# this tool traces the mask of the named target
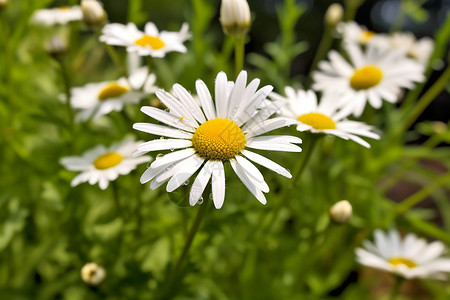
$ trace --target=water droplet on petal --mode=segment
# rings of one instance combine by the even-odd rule
[[[203,197],[200,197],[197,203],[200,204],[202,204],[204,200]]]
[[[189,185],[189,180],[187,180],[182,184],[186,185]]]
[[[213,199],[213,194],[211,192],[209,195],[209,199]]]
[[[170,151],[172,152],[176,149],[173,148],[171,148]]]

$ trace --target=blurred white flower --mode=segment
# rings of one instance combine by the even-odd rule
[[[352,206],[348,200],[341,200],[336,203],[332,206],[331,207],[329,211],[331,219],[336,222],[339,223],[345,223],[351,218],[352,214]]]
[[[334,27],[342,20],[344,12],[342,5],[338,3],[332,3],[328,8],[325,15],[324,20],[325,20],[325,24],[329,26]]]
[[[426,37],[417,40],[413,34],[409,32],[398,32],[393,34],[389,37],[391,48],[398,49],[403,52],[408,56],[416,60],[422,64],[426,66],[434,49],[434,43],[433,39]]]
[[[323,61],[318,63],[319,71],[315,71],[312,75],[314,80],[313,88],[335,98],[340,104],[344,106],[344,110],[349,112],[358,117],[363,113],[367,100],[374,108],[379,109],[382,105],[383,99],[394,104],[397,101],[402,88],[413,89],[416,82],[424,81],[424,67],[419,63],[406,57],[404,53],[384,47],[379,47],[374,43],[369,43],[364,52],[359,45],[352,43],[347,43],[345,46],[351,63],[347,62],[342,55],[333,50],[328,53],[329,61]]]
[[[445,272],[450,272],[450,258],[445,258],[441,257],[445,250],[444,244],[439,241],[435,241],[429,244],[423,239],[418,237],[414,234],[407,234],[403,240],[397,230],[391,230],[388,234],[380,230],[376,230],[374,234],[375,238],[375,243],[365,240],[363,243],[365,249],[361,248],[356,249],[357,260],[360,264],[394,273],[408,279],[417,278],[430,278],[446,280]]]
[[[58,24],[66,24],[73,21],[79,21],[83,19],[83,14],[80,6],[68,6],[64,7],[59,7],[48,9],[42,9],[35,11],[31,18],[32,23],[46,26],[50,26]]]
[[[369,30],[365,27],[360,25],[353,21],[347,22],[342,22],[337,25],[336,29],[338,33],[343,37],[344,43],[349,43],[347,42],[365,45],[371,42],[375,42],[379,44],[381,43],[386,46],[388,42],[383,38],[383,35],[374,32]]]
[[[153,93],[158,89],[155,85],[156,77],[153,73],[149,75],[148,69],[144,67],[137,70],[127,78],[122,77],[117,80],[95,83],[90,83],[80,87],[75,87],[71,89],[71,97],[70,101],[73,108],[80,110],[76,117],[76,121],[85,121],[92,117],[96,119],[113,111],[120,111],[124,108],[125,104],[137,104],[145,94],[149,94]]]
[[[8,0],[0,0],[0,10],[7,6],[8,4]]]
[[[132,152],[142,141],[135,142],[133,139],[127,138],[121,142],[114,144],[107,148],[103,145],[99,145],[87,151],[80,156],[63,157],[59,162],[70,171],[77,171],[82,172],[74,178],[71,183],[72,187],[79,185],[80,183],[87,182],[91,185],[98,183],[100,188],[103,190],[107,188],[110,181],[116,180],[119,175],[124,175],[128,174],[140,164],[151,161],[151,156],[144,156],[137,158],[130,157]]]
[[[103,267],[96,263],[92,262],[84,265],[81,270],[81,277],[84,282],[90,285],[95,286],[96,286],[103,282],[106,276],[106,271]]]
[[[127,52],[136,52],[141,56],[164,57],[166,53],[174,51],[184,53],[188,51],[183,44],[186,40],[190,38],[189,27],[187,23],[183,23],[181,30],[178,32],[173,32],[163,31],[159,32],[156,26],[152,22],[148,22],[145,26],[144,32],[140,31],[133,22],[126,25],[117,23],[109,24],[103,27],[100,41],[104,42],[111,45],[122,46],[127,47]]]
[[[81,7],[83,14],[83,20],[87,25],[92,26],[99,26],[103,25],[106,21],[107,17],[107,15],[101,4],[96,0],[82,0],[81,3]]]
[[[259,109],[261,104],[272,90],[273,86],[265,86],[257,91],[260,80],[256,78],[247,85],[247,73],[242,70],[235,82],[228,82],[225,72],[218,73],[215,83],[215,102],[205,84],[202,80],[196,80],[196,88],[200,105],[197,104],[193,96],[181,85],[175,84],[173,90],[175,96],[162,90],[157,91],[156,95],[170,111],[168,112],[154,107],[144,106],[141,110],[149,116],[170,126],[163,126],[150,123],[136,123],[133,127],[138,130],[152,134],[168,137],[149,141],[138,146],[134,155],[141,155],[153,151],[183,149],[160,156],[154,161],[141,177],[141,184],[152,180],[150,188],[155,189],[168,181],[166,192],[172,192],[186,182],[196,171],[200,170],[192,185],[189,201],[192,206],[198,202],[210,179],[212,180],[212,195],[214,204],[217,209],[222,207],[225,196],[225,176],[224,163],[229,162],[239,178],[249,190],[263,205],[267,202],[263,193],[267,193],[269,188],[260,171],[254,166],[253,161],[286,177],[292,177],[287,170],[271,160],[246,148],[274,151],[300,152],[301,148],[294,144],[302,143],[298,137],[274,135],[258,136],[273,130],[296,123],[295,120],[284,118],[268,119],[280,108],[271,104]]]
[[[48,53],[54,57],[57,57],[66,53],[67,49],[67,41],[63,37],[56,35],[54,35],[48,40],[46,48]]]
[[[370,148],[370,145],[359,136],[368,137],[374,139],[380,139],[379,135],[373,132],[374,128],[362,122],[347,120],[349,112],[339,110],[335,97],[323,96],[319,104],[318,103],[316,94],[310,90],[306,91],[300,90],[296,91],[290,87],[285,87],[286,98],[274,93],[269,96],[273,99],[287,104],[282,106],[279,113],[281,117],[291,118],[297,121],[297,130],[302,132],[307,131],[314,133],[319,133],[330,134],[348,140],[352,140],[365,147]]]
[[[251,19],[249,6],[246,0],[222,0],[220,10],[220,20],[223,29],[226,34],[237,35],[245,34],[249,30],[251,23]]]

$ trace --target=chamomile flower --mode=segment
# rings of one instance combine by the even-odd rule
[[[83,19],[83,14],[80,6],[66,6],[62,7],[59,7],[47,9],[42,9],[35,11],[31,19],[31,23],[38,24],[46,26],[51,26],[59,24],[66,24],[73,21],[79,21]]]
[[[76,117],[77,121],[85,121],[91,117],[96,119],[113,111],[121,111],[125,105],[130,103],[134,104],[138,103],[144,94],[149,94],[154,92],[158,89],[154,85],[156,78],[154,74],[148,75],[147,68],[140,68],[127,78],[122,77],[118,80],[87,84],[81,87],[75,87],[71,89],[71,104],[73,108],[80,110]]]
[[[339,53],[333,50],[328,53],[329,61],[323,61],[319,63],[319,71],[313,72],[313,78],[315,82],[313,88],[326,94],[329,94],[338,99],[345,109],[357,117],[361,115],[365,107],[367,100],[371,106],[377,109],[381,107],[383,99],[394,104],[398,99],[402,87],[410,89],[415,86],[415,82],[419,82],[424,80],[424,68],[420,63],[408,58],[400,51],[396,51],[383,47],[378,47],[370,42],[364,52],[359,45],[348,43],[346,47],[351,63],[347,62]]]
[[[379,135],[373,132],[374,128],[362,122],[347,120],[349,113],[344,111],[340,111],[334,98],[323,96],[319,104],[315,93],[310,90],[306,91],[300,90],[296,91],[290,87],[285,87],[286,98],[274,93],[271,94],[271,98],[278,101],[285,101],[286,105],[282,106],[280,110],[279,115],[283,117],[290,118],[297,121],[297,130],[301,132],[308,131],[315,133],[331,134],[346,140],[352,140],[365,147],[370,148],[370,145],[358,136],[370,137],[368,138],[379,139]]]
[[[200,80],[196,80],[196,89],[200,105],[198,105],[191,94],[180,85],[174,84],[173,91],[177,97],[162,90],[157,91],[156,95],[170,111],[166,111],[153,107],[144,106],[141,110],[150,117],[169,126],[146,123],[134,123],[135,129],[152,134],[168,137],[149,141],[138,146],[135,155],[140,155],[153,151],[183,149],[160,156],[154,161],[141,177],[141,184],[151,180],[150,188],[155,189],[168,181],[166,191],[172,192],[193,176],[196,171],[200,169],[190,191],[189,201],[192,206],[197,203],[211,178],[213,203],[217,209],[222,207],[225,196],[225,177],[224,164],[229,162],[234,171],[242,182],[261,203],[265,204],[266,200],[263,192],[267,193],[269,188],[261,173],[252,161],[289,178],[290,174],[286,169],[269,159],[248,149],[276,151],[301,152],[301,148],[294,144],[302,143],[298,137],[275,135],[259,136],[275,129],[293,124],[297,121],[286,118],[277,118],[269,119],[280,107],[272,103],[260,108],[261,104],[272,90],[273,86],[265,86],[257,91],[260,80],[256,78],[247,85],[247,73],[242,70],[235,83],[228,82],[225,72],[218,73],[215,83],[215,102],[204,82]]]
[[[408,279],[415,278],[424,278],[445,279],[445,272],[450,272],[450,258],[441,257],[445,250],[444,244],[439,241],[435,241],[429,244],[423,239],[418,237],[414,234],[408,234],[402,239],[397,230],[391,230],[388,234],[380,230],[376,230],[374,234],[375,238],[375,244],[367,240],[363,243],[365,249],[361,248],[356,249],[357,260],[360,264],[394,273]]]
[[[151,22],[146,23],[144,32],[140,31],[133,22],[126,25],[117,23],[109,24],[103,27],[100,41],[104,42],[111,45],[122,46],[127,47],[127,52],[136,52],[141,56],[164,57],[167,52],[171,52],[173,51],[185,53],[187,50],[183,43],[190,38],[189,27],[187,23],[183,23],[181,30],[178,32],[173,32],[163,31],[159,32],[156,26]]]
[[[119,175],[124,175],[128,174],[140,164],[151,161],[151,156],[142,156],[138,158],[131,157],[132,152],[142,141],[135,142],[131,139],[126,139],[121,142],[112,145],[108,148],[102,145],[99,145],[87,151],[80,156],[65,157],[60,160],[61,164],[71,171],[80,171],[81,173],[74,178],[71,183],[72,187],[79,185],[80,183],[87,182],[91,185],[98,183],[100,188],[103,190],[107,188],[110,181],[116,180]]]
[[[434,42],[431,38],[425,37],[417,40],[413,34],[409,32],[398,32],[393,34],[389,38],[390,44],[392,48],[401,50],[409,57],[419,62],[423,65],[427,65],[427,64],[434,49]]]
[[[342,22],[338,24],[336,28],[337,32],[341,35],[345,43],[354,43],[364,45],[366,45],[381,36],[381,35],[369,30],[365,27],[360,25],[353,21],[347,22]],[[383,38],[376,42],[386,44],[386,42]]]

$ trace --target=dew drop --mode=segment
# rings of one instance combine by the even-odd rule
[[[202,204],[204,200],[203,197],[200,197],[197,203],[200,204]]]
[[[171,148],[170,151],[172,152],[176,149],[173,148]]]
[[[186,185],[189,185],[189,180],[187,180],[182,184]]]
[[[213,194],[211,192],[209,195],[209,199],[213,199]]]
[[[160,140],[163,140],[164,138],[165,137],[160,137]]]

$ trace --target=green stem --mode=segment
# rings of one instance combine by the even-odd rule
[[[210,201],[206,201],[201,204],[199,204],[199,208],[195,219],[190,229],[185,242],[184,246],[180,255],[177,261],[173,270],[168,278],[167,283],[165,288],[161,294],[157,299],[171,299],[167,297],[171,291],[174,284],[179,276],[179,274],[186,259],[191,246],[194,239],[197,233],[209,202]],[[208,196],[211,191],[208,190],[206,192]]]
[[[357,11],[359,7],[363,2],[363,0],[345,0],[345,15],[344,17],[345,21],[349,21],[354,19]]]
[[[306,85],[307,88],[311,87],[312,81],[311,71],[313,71],[317,68],[317,64],[322,60],[325,59],[328,52],[331,47],[333,40],[332,34],[333,28],[334,27],[326,26],[325,29],[324,33],[320,41],[320,43],[310,69],[309,76]]]
[[[313,150],[320,136],[321,135],[311,134],[311,140],[306,144],[307,146],[304,151],[303,158],[297,166],[293,174],[293,178],[289,186],[285,188],[285,191],[281,198],[270,219],[266,226],[262,226],[263,229],[268,225],[268,229],[263,231],[266,232],[270,230],[277,219],[282,209],[287,203],[290,198],[291,194],[294,189],[300,181],[301,176],[306,168],[313,152]]]
[[[423,188],[414,194],[407,198],[396,206],[393,212],[385,218],[379,227],[383,227],[397,217],[401,215],[420,202],[432,193],[437,189],[450,183],[450,172],[448,172],[441,176],[431,184]]]
[[[399,180],[403,179],[406,174],[408,170],[415,166],[417,162],[420,158],[412,158],[407,161],[403,163],[395,173],[389,175],[389,179],[387,180],[378,187],[379,191],[383,194],[395,185]],[[442,142],[442,135],[434,135],[422,144],[423,148],[431,150],[432,149]]]
[[[395,276],[395,282],[390,295],[389,300],[395,300],[399,294],[400,288],[404,280],[403,278],[399,276]]]
[[[450,80],[450,67],[449,65],[440,77],[427,91],[419,100],[412,110],[406,118],[399,130],[397,136],[402,134],[409,129],[421,114],[435,98],[437,96],[441,93],[441,91],[445,89],[447,85]]]
[[[245,49],[245,34],[240,34],[242,35],[236,35],[235,38],[235,72],[236,78],[242,69],[243,70],[244,61]]]

